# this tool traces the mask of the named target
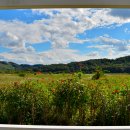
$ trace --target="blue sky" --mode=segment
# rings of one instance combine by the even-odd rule
[[[112,59],[125,56],[130,55],[130,9],[90,9],[92,8],[86,9],[79,8],[81,9],[32,9],[24,10],[26,9],[16,10],[0,10],[0,61],[10,61],[15,62],[19,64],[45,64],[64,63],[68,63],[74,61],[83,61],[91,59],[107,58]]]

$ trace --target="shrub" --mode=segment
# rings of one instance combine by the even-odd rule
[[[100,125],[100,126],[104,125],[108,126],[113,125],[130,125],[130,84],[129,80],[130,78],[122,77],[122,75],[118,77],[112,76],[107,77],[109,78],[103,78],[100,80],[82,80],[82,74],[77,73],[68,75],[68,79],[63,79],[57,80],[54,77],[50,78],[50,74],[48,80],[46,80],[40,77],[35,78],[39,80],[34,80],[28,79],[28,81],[22,82],[15,82],[10,86],[5,86],[1,85],[0,90],[0,124],[8,124],[6,123],[15,124],[22,124],[53,125],[96,125],[94,126]],[[58,78],[62,75],[54,75]]]
[[[25,73],[19,73],[18,76],[23,77],[27,76],[26,75]]]
[[[48,91],[44,85],[36,81],[27,81],[22,83],[16,82],[14,84],[9,90],[6,90],[5,95],[1,97],[1,103],[3,103],[4,109],[2,113],[1,111],[1,115],[3,114],[6,122],[4,123],[19,124],[46,124],[47,120],[47,114],[49,109],[48,100]]]
[[[80,80],[82,78],[83,74],[81,71],[77,73],[77,76]]]
[[[86,107],[89,97],[87,93],[87,89],[85,85],[78,82],[77,78],[73,78],[71,79],[61,80],[57,83],[57,87],[54,89],[53,90],[53,94],[54,112],[54,124],[61,125],[70,125],[75,124],[76,126],[76,123],[80,125],[84,125],[86,118],[85,120],[86,115],[85,113]]]
[[[97,67],[95,71],[95,73],[92,78],[93,80],[97,80],[101,78],[104,74],[103,70],[99,67]]]

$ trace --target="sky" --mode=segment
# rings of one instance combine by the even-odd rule
[[[0,10],[0,61],[14,62],[20,64],[49,64],[68,63],[78,61],[83,61],[91,59],[96,59],[105,58],[114,59],[116,58],[130,55],[130,9],[123,9],[97,8],[99,9],[93,8],[79,8],[75,9],[30,9],[8,10]]]

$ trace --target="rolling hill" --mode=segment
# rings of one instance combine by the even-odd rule
[[[34,65],[22,64],[17,64],[12,62],[0,61],[0,72],[3,73],[10,73],[22,71],[34,72],[41,71],[39,72],[50,73],[62,73],[64,72],[69,73],[73,72],[82,71],[85,73],[91,73],[95,70],[97,66],[99,66],[104,70],[110,73],[130,73],[130,56],[124,56],[126,57],[122,57],[115,59],[94,59],[85,61],[77,62],[73,62],[66,64],[56,64],[46,65],[38,64]]]

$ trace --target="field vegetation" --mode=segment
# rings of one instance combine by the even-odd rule
[[[113,125],[130,125],[130,74],[105,74],[100,70],[96,70],[95,74],[84,74],[81,72],[69,74],[40,74],[42,73],[36,74],[0,74],[0,124],[23,124],[30,125],[28,124],[35,125],[82,125],[89,126],[96,125],[102,126],[102,125],[106,126]]]

